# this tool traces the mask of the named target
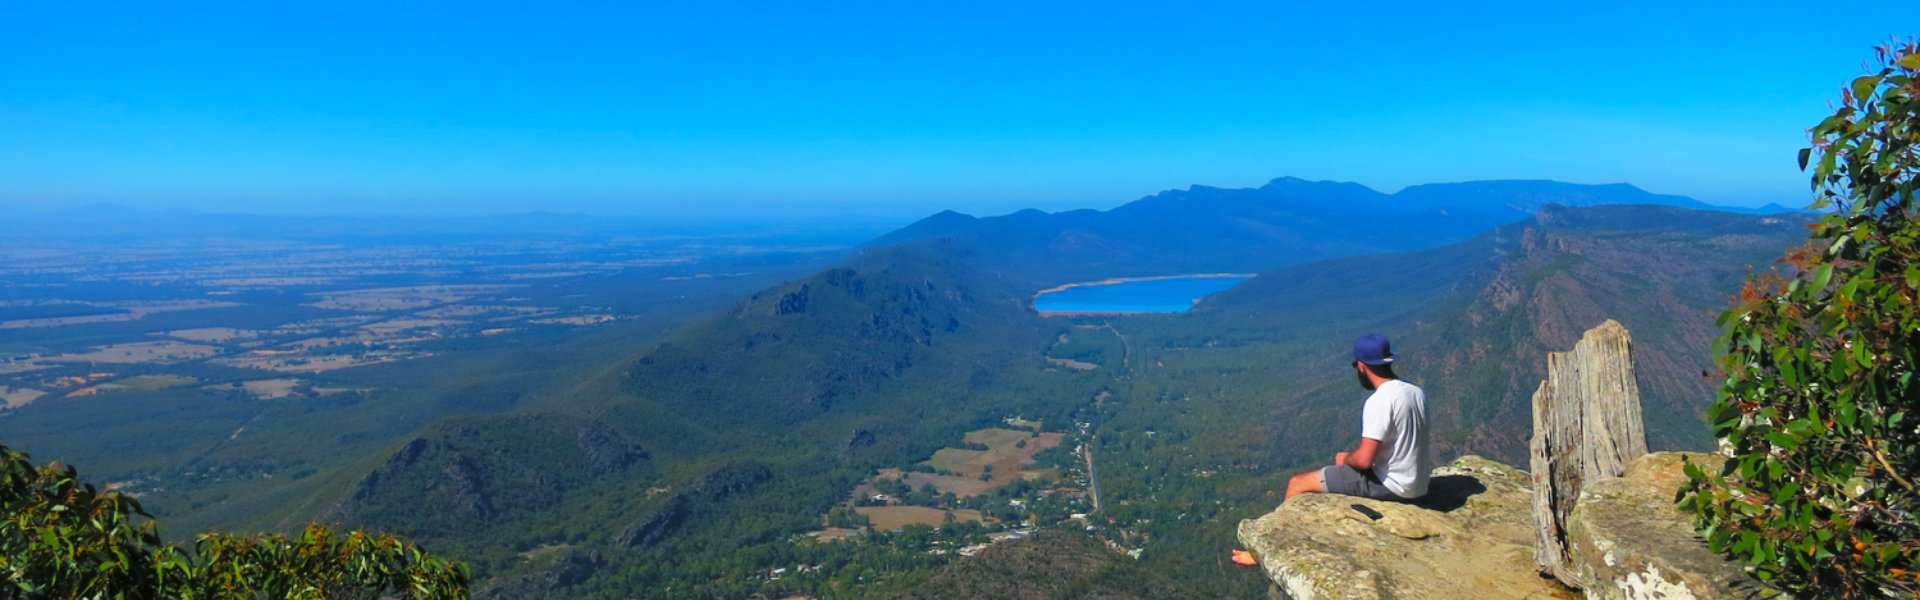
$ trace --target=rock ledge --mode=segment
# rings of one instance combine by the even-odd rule
[[[1472,598],[1483,600],[1514,598],[1573,598],[1579,596],[1552,579],[1539,576],[1533,562],[1530,475],[1516,468],[1471,455],[1434,471],[1428,496],[1415,504],[1322,494],[1302,495],[1259,519],[1243,521],[1238,528],[1238,540],[1259,559],[1262,568],[1287,596],[1299,600],[1400,598]],[[1381,514],[1377,521],[1353,508],[1357,504]]]
[[[1708,550],[1672,501],[1685,480],[1681,467],[1688,460],[1712,471],[1723,459],[1715,455],[1686,452],[1662,452],[1643,455],[1628,465],[1623,476],[1590,483],[1582,492],[1568,527],[1569,565],[1584,589],[1575,590],[1540,572],[1534,560],[1531,479],[1525,471],[1472,455],[1435,471],[1428,496],[1413,504],[1322,494],[1304,495],[1257,519],[1242,521],[1237,532],[1241,546],[1253,552],[1280,593],[1296,600],[1403,598],[1413,599],[1466,598],[1485,600],[1520,598],[1767,598],[1780,596],[1749,576],[1742,566]],[[1382,514],[1377,521],[1353,509],[1358,504]]]
[[[1673,505],[1675,494],[1685,482],[1684,463],[1691,462],[1708,471],[1716,471],[1725,459],[1717,455],[1685,452],[1667,452],[1645,455],[1628,464],[1623,476],[1591,483],[1584,489],[1566,530],[1572,569],[1589,598],[1766,598],[1780,595],[1761,586],[1741,565],[1708,550],[1695,533],[1688,518]]]

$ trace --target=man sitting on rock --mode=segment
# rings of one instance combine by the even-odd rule
[[[1397,379],[1392,367],[1394,359],[1387,337],[1377,334],[1369,334],[1354,342],[1352,365],[1362,387],[1373,392],[1365,401],[1360,439],[1355,450],[1336,453],[1333,465],[1294,476],[1289,483],[1286,499],[1307,493],[1330,493],[1389,500],[1411,500],[1425,495],[1434,463],[1429,444],[1424,392],[1418,387]]]

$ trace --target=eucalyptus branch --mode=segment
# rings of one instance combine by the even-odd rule
[[[1877,448],[1872,437],[1866,437],[1865,441],[1868,449],[1890,476],[1898,483],[1911,492],[1920,493],[1920,490],[1916,490],[1914,485],[1899,474],[1881,452]]]

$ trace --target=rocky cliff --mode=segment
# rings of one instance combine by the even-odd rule
[[[1573,351],[1550,357],[1549,376],[1535,396],[1534,473],[1470,455],[1435,471],[1428,496],[1414,502],[1392,502],[1323,494],[1300,496],[1262,517],[1241,522],[1237,535],[1275,585],[1275,595],[1299,600],[1396,598],[1755,598],[1773,596],[1739,565],[1707,550],[1673,501],[1685,478],[1681,468],[1688,461],[1717,469],[1721,457],[1697,453],[1647,453],[1630,357],[1630,334],[1617,323],[1610,321],[1586,333]]]
[[[1332,495],[1303,495],[1262,517],[1242,522],[1237,533],[1242,546],[1253,552],[1279,592],[1295,600],[1426,599],[1472,598],[1476,600],[1556,598],[1760,598],[1772,595],[1739,566],[1705,549],[1671,499],[1685,480],[1680,468],[1687,460],[1716,468],[1720,457],[1697,453],[1661,452],[1644,455],[1627,464],[1622,476],[1595,481],[1585,489],[1568,523],[1568,569],[1582,584],[1575,588],[1542,573],[1533,556],[1535,537],[1530,511],[1532,500],[1530,475],[1512,467],[1470,455],[1436,471],[1428,496],[1415,503],[1381,501]]]
[[[1300,496],[1261,518],[1241,522],[1238,539],[1259,560],[1264,571],[1287,596],[1298,600],[1427,599],[1464,598],[1574,598],[1576,594],[1537,574],[1532,555],[1531,482],[1525,471],[1471,455],[1435,471],[1427,496],[1415,504],[1322,494]]]

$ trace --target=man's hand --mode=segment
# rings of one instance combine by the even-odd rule
[[[1334,461],[1334,465],[1346,465],[1347,457],[1349,456],[1349,452],[1342,451],[1335,454]]]

